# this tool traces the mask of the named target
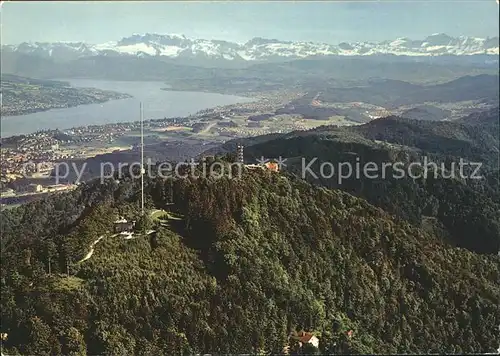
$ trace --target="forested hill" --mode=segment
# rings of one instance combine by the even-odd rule
[[[500,201],[498,155],[498,137],[499,127],[498,108],[488,112],[472,115],[457,122],[437,122],[421,121],[392,117],[375,120],[367,124],[354,127],[335,127],[327,126],[304,132],[294,132],[277,137],[267,136],[250,140],[230,141],[220,148],[222,152],[232,151],[238,142],[245,144],[245,159],[252,163],[259,157],[273,158],[282,157],[287,158],[285,170],[318,185],[342,190],[366,200],[372,204],[419,227],[433,231],[452,246],[461,246],[476,252],[495,254],[500,250]],[[437,169],[430,165],[428,176],[415,179],[407,174],[399,177],[393,165],[386,169],[384,176],[381,171],[384,164],[394,164],[400,162],[407,169],[413,161],[424,164],[425,160],[437,164]],[[377,176],[354,173],[339,182],[339,164],[350,163],[351,167],[361,167],[372,162],[378,167]],[[481,164],[478,172],[482,179],[461,179],[458,164],[461,160]],[[334,169],[333,175],[320,175],[322,163],[332,164]],[[303,168],[312,162],[310,169],[316,176]]]
[[[367,139],[385,141],[395,144],[403,145],[438,154],[479,160],[486,163],[498,164],[499,114],[498,108],[481,113],[477,113],[453,122],[433,122],[418,120],[408,120],[403,118],[391,117],[374,120],[364,125],[348,128],[349,131],[354,132]]]
[[[454,353],[491,352],[498,347],[500,276],[498,256],[477,254],[464,249],[451,247],[437,237],[391,215],[345,192],[313,186],[292,176],[261,171],[247,173],[240,179],[146,180],[147,209],[167,209],[171,217],[155,227],[156,233],[128,240],[110,233],[114,219],[119,215],[134,219],[138,214],[138,182],[128,181],[89,184],[72,193],[59,195],[3,212],[1,291],[2,331],[9,336],[2,344],[5,354],[63,355],[162,355],[212,353],[281,353],[291,331],[312,331],[319,337],[321,353]],[[99,236],[104,236],[96,245],[92,257],[78,264]],[[298,345],[290,344],[292,354]]]
[[[349,143],[362,144],[373,147],[380,147],[380,141],[388,143],[407,147],[412,150],[422,151],[442,156],[459,157],[478,160],[498,169],[498,160],[500,127],[499,108],[497,107],[489,110],[475,113],[455,121],[437,121],[414,120],[393,116],[377,119],[363,125],[343,127],[331,126],[323,126],[306,131],[296,131],[282,135],[274,134],[232,140],[217,148],[211,149],[206,154],[234,152],[238,143],[243,144],[248,147],[275,140],[289,140],[301,137],[313,136],[318,138]]]
[[[463,123],[467,125],[474,125],[479,126],[483,129],[487,129],[487,130],[491,129],[491,134],[497,137],[500,135],[498,128],[499,124],[499,107],[497,107],[492,109],[485,112],[479,112],[473,113],[457,121]]]

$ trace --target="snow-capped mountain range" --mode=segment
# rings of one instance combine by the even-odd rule
[[[475,55],[483,54],[494,55],[499,55],[499,37],[479,38],[462,36],[458,37],[451,37],[445,34],[434,34],[422,40],[413,40],[406,38],[399,38],[395,40],[375,43],[371,42],[359,42],[349,43],[345,42],[335,45],[322,43],[281,41],[273,39],[255,38],[243,44],[219,40],[190,39],[182,35],[169,34],[165,35],[147,33],[143,35],[135,34],[115,42],[96,44],[58,42],[52,43],[22,43],[18,45],[2,45],[2,51],[8,51],[65,60],[98,55],[113,56],[121,55],[143,57],[147,56],[183,59],[206,59],[256,61],[263,61],[275,59],[292,59],[322,56],[365,56],[381,54],[389,54],[407,56]]]

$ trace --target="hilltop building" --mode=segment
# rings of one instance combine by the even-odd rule
[[[257,169],[267,170],[275,172],[279,172],[279,164],[274,161],[270,161],[263,164],[249,164],[245,165],[245,167],[252,170]]]
[[[268,161],[270,162],[266,162],[264,165],[267,169],[275,172],[279,172],[279,166],[277,162],[273,161]]]
[[[267,170],[265,169],[275,172],[279,172],[279,167],[278,163],[274,160],[269,160],[269,161],[262,164],[248,164],[244,165],[246,168],[251,169],[260,169]],[[237,162],[243,164],[244,164],[244,146],[242,145],[238,145],[236,155],[237,153]]]
[[[126,219],[122,218],[114,222],[114,232],[117,233],[128,232],[132,231],[135,226],[135,221],[127,221]]]

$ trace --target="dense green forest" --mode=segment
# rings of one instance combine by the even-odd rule
[[[279,136],[266,136],[241,142],[247,144],[244,152],[249,163],[262,156],[269,158],[281,156],[287,158],[285,170],[298,176],[302,176],[314,184],[343,190],[366,200],[370,203],[419,227],[426,229],[430,226],[442,239],[453,245],[464,247],[476,252],[496,254],[500,249],[500,200],[498,154],[499,124],[498,108],[486,112],[472,115],[456,122],[430,122],[391,117],[376,120],[364,125],[352,127],[340,127],[325,126],[305,132],[296,132]],[[437,164],[437,170],[431,166],[426,177],[415,179],[409,176],[399,177],[392,166],[387,169],[384,176],[374,178],[353,174],[339,182],[337,171],[332,177],[320,175],[320,165],[325,162],[332,163],[336,169],[340,163],[350,163],[353,168],[373,161],[380,168],[385,163],[401,162],[406,168],[413,162],[424,162],[426,160]],[[459,160],[481,163],[479,171],[482,179],[462,179],[458,171]],[[231,151],[236,142],[228,142],[221,150]],[[310,169],[316,176],[304,171],[304,166],[313,161]]]
[[[291,175],[260,172],[246,172],[241,179],[213,178],[146,181],[147,209],[165,209],[178,218],[154,222],[155,233],[127,240],[112,233],[113,221],[119,216],[137,219],[139,212],[138,182],[125,179],[118,183],[112,180],[103,185],[93,181],[74,192],[46,198],[2,213],[2,271],[1,288],[2,332],[9,335],[2,345],[4,354],[57,355],[111,355],[126,354],[143,355],[213,353],[281,353],[291,331],[306,330],[315,333],[320,339],[320,351],[324,353],[357,353],[490,352],[497,348],[497,326],[500,319],[500,273],[498,256],[479,254],[449,245],[436,236],[395,217],[345,192],[314,186]],[[96,245],[92,258],[79,263],[99,236],[105,236]],[[291,353],[305,352],[291,344]]]
[[[250,161],[256,157],[287,157],[287,167],[280,173],[245,169],[241,178],[206,176],[184,179],[146,178],[145,185],[147,215],[140,215],[140,182],[129,178],[87,182],[74,191],[52,196],[1,212],[1,313],[2,353],[6,355],[160,355],[217,353],[277,354],[287,345],[291,354],[317,353],[342,354],[409,353],[492,353],[498,346],[500,283],[500,207],[498,158],[498,110],[450,123],[435,123],[389,118],[350,128],[322,127],[311,131],[254,138],[246,142],[245,158]],[[301,158],[316,159],[320,162],[402,162],[406,165],[427,157],[445,166],[426,178],[393,179],[390,169],[385,178],[371,179],[301,179]],[[481,180],[446,178],[458,158],[483,162]],[[319,339],[319,348],[301,347],[288,336],[299,331],[313,332]],[[113,233],[114,221],[120,217],[137,221],[132,239]],[[234,158],[234,154],[210,159],[226,164]],[[230,142],[221,149],[231,151],[235,142]]]

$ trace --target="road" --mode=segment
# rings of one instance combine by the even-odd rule
[[[102,235],[100,237],[93,242],[92,242],[90,246],[90,250],[85,257],[78,262],[79,263],[81,263],[87,260],[93,255],[95,246],[99,241],[105,237],[106,236]]]

